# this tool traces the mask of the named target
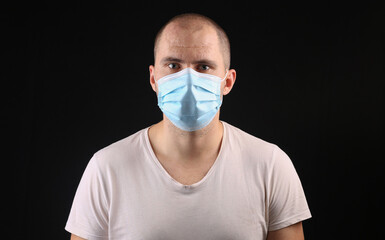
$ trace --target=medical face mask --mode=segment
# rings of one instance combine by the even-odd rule
[[[220,88],[222,81],[226,79],[227,73],[224,79],[218,77],[213,75],[201,73],[190,68],[186,68],[178,72],[163,77],[156,81],[158,86],[158,106],[172,123],[179,128],[185,131],[195,131],[204,128],[211,122],[218,111],[222,103]]]

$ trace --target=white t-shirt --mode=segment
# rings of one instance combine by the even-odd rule
[[[223,121],[224,131],[221,149],[216,160],[204,178],[192,185],[183,185],[172,178],[159,162],[153,151],[148,138],[148,127],[95,153],[89,163],[79,184],[65,229],[74,234],[89,240],[111,239],[138,240],[244,240],[265,240],[268,231],[280,229],[311,217],[300,180],[289,157],[277,146],[250,135]]]

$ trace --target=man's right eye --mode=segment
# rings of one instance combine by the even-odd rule
[[[174,63],[170,63],[169,65],[168,63],[168,67],[171,69],[177,69],[178,67],[178,65]]]

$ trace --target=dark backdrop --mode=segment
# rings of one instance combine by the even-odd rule
[[[198,12],[213,18],[228,32],[232,48],[232,67],[237,70],[237,81],[230,95],[225,97],[221,113],[221,119],[267,141],[277,144],[290,156],[301,179],[314,218],[303,223],[306,239],[368,239],[369,235],[378,239],[383,236],[383,201],[384,121],[384,4],[380,2],[343,3],[335,1],[320,1],[316,3],[243,3],[239,2],[210,4],[204,1],[138,2],[75,3],[51,1],[45,3],[14,4],[1,10],[3,40],[1,81],[2,85],[3,111],[5,151],[12,153],[3,159],[3,199],[9,200],[5,206],[5,222],[10,223],[5,232],[11,234],[13,239],[70,239],[64,228],[79,180],[92,154],[101,148],[159,121],[162,115],[157,106],[156,97],[149,84],[148,66],[153,63],[153,39],[158,29],[172,16],[185,12]]]

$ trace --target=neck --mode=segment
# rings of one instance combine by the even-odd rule
[[[223,126],[219,119],[219,114],[217,114],[213,121],[206,127],[197,131],[189,132],[183,131],[176,127],[166,118],[162,121],[149,129],[149,138],[155,153],[160,158],[170,159],[170,161],[176,161],[184,165],[198,163],[204,161],[208,158],[214,158],[218,155],[223,135]]]

